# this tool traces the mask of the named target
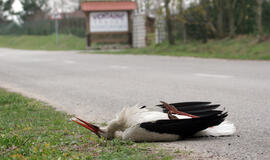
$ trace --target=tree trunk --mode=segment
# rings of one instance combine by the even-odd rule
[[[187,42],[187,36],[186,25],[187,24],[183,23],[183,38],[185,45]]]
[[[262,0],[257,0],[257,27],[259,39],[263,38],[262,37],[263,32],[262,25]]]
[[[215,35],[217,35],[217,31],[214,25],[210,16],[210,11],[211,13],[210,9],[212,6],[212,2],[211,4],[210,0],[201,0],[200,3],[200,4],[204,10],[206,14],[203,14],[204,24],[205,22],[204,26],[207,32],[212,33]]]
[[[229,19],[229,27],[230,31],[229,35],[231,38],[235,37],[235,25],[234,12],[235,4],[235,0],[228,0],[227,3],[228,3]]]
[[[241,13],[239,18],[237,22],[237,28],[239,28],[241,33],[244,33],[245,29],[245,0],[241,0]]]
[[[166,21],[167,29],[169,44],[174,45],[175,43],[173,35],[172,28],[171,15],[169,6],[170,0],[165,0],[166,17]]]
[[[216,0],[217,2],[217,7],[218,11],[217,22],[218,36],[219,38],[223,38],[224,36],[223,24],[224,26],[223,22],[224,12],[223,0]]]
[[[178,5],[179,12],[178,17],[179,17],[179,21],[181,24],[183,29],[182,36],[182,37],[184,41],[184,43],[187,43],[187,35],[186,22],[184,14],[183,1],[184,0],[178,0],[179,4],[178,3],[179,7]]]

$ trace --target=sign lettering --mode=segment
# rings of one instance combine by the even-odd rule
[[[122,12],[118,11],[120,12],[91,12],[90,15],[90,31],[93,32],[127,32],[128,30],[128,13],[123,11]]]

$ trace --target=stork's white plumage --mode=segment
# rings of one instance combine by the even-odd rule
[[[224,120],[227,116],[227,112],[215,109],[221,105],[214,105],[209,102],[186,102],[170,104],[163,102],[159,105],[158,105],[153,108],[149,108],[145,106],[141,107],[136,106],[132,107],[126,107],[118,114],[116,118],[110,121],[106,127],[100,128],[78,118],[73,118],[72,120],[95,133],[96,135],[105,137],[107,139],[118,137],[124,140],[141,141],[173,141],[193,136],[228,136],[234,134],[235,130],[235,126],[230,122]]]

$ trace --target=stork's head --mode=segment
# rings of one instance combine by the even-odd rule
[[[84,127],[94,133],[99,137],[101,137],[101,136],[107,139],[111,137],[108,136],[107,130],[106,128],[102,129],[99,127],[95,125],[89,123],[79,118],[75,117],[74,118],[70,119],[74,122]]]

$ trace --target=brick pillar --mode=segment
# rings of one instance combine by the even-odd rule
[[[156,22],[155,27],[156,25],[155,30],[155,38],[156,44],[159,44],[165,41],[166,39],[166,24],[164,18],[156,18]]]
[[[142,48],[146,46],[146,29],[145,18],[143,14],[137,14],[133,16],[133,37],[132,35],[133,47],[136,48]]]

